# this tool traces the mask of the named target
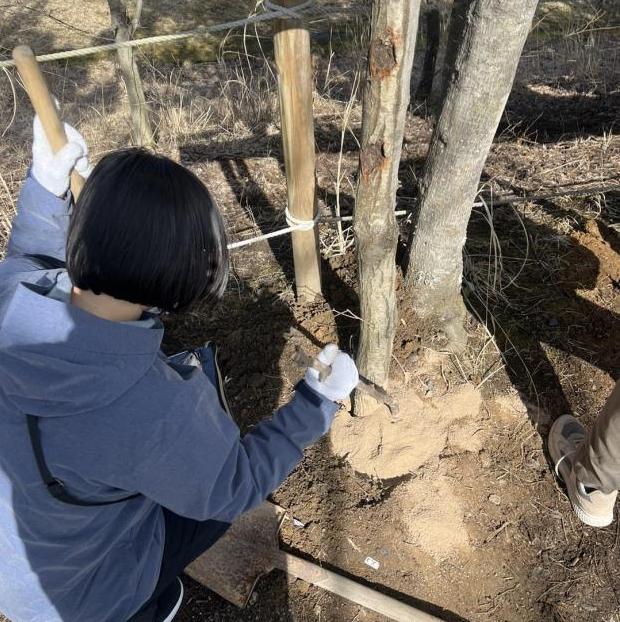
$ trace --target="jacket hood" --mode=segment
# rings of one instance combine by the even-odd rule
[[[50,287],[20,283],[7,304],[0,322],[0,392],[18,411],[41,417],[77,415],[98,409],[111,403],[137,383],[149,370],[158,354],[164,329],[159,321],[151,328],[102,320],[69,304],[47,297]]]

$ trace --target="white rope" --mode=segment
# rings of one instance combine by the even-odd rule
[[[312,230],[320,218],[320,213],[318,209],[313,219],[307,220],[300,219],[291,214],[289,210],[288,206],[286,206],[285,211],[285,216],[287,224],[295,230],[305,231]]]
[[[287,227],[285,228],[254,237],[239,241],[228,244],[227,248],[230,250],[243,247],[248,246],[261,241],[281,236],[292,232],[296,228],[292,227]]]
[[[313,229],[319,223],[323,223],[327,224],[339,222],[349,222],[353,220],[354,216],[346,216],[334,217],[328,216],[322,217],[318,210],[313,220],[304,220],[298,219],[291,214],[287,206],[285,209],[285,215],[288,226],[284,228],[267,233],[228,244],[227,248],[231,250],[251,245],[261,241],[278,237],[291,233],[297,230],[305,231]],[[411,210],[398,210],[393,213],[398,217],[405,216],[411,213]]]
[[[227,248],[230,250],[250,245],[260,241],[277,237],[299,230],[304,231],[312,230],[318,222],[322,221],[320,212],[318,210],[313,220],[302,220],[295,217],[291,214],[287,206],[285,209],[285,215],[288,226],[287,227],[254,237],[228,244]]]
[[[263,13],[236,20],[208,26],[202,26],[190,31],[160,35],[122,42],[118,42],[40,55],[36,57],[37,61],[43,62],[87,56],[118,49],[129,48],[173,42],[194,37],[202,36],[221,31],[229,30],[276,19],[300,19],[303,12],[307,11],[314,6],[316,0],[306,0],[295,7],[283,7],[269,0],[265,0],[263,7],[268,10]],[[14,66],[15,62],[11,60],[0,61],[0,68]]]

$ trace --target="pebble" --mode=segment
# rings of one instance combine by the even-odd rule
[[[488,501],[491,503],[495,505],[500,505],[501,501],[501,499],[499,495],[495,494],[491,494],[490,496],[489,494]]]

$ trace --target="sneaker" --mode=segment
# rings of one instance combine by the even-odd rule
[[[571,461],[575,453],[584,444],[586,437],[586,430],[572,415],[563,415],[554,422],[549,433],[548,442],[549,451],[554,464],[556,474],[565,484],[570,501],[577,516],[584,523],[593,527],[604,527],[610,525],[613,520],[613,514],[617,493],[616,491],[606,494],[594,489],[588,492],[582,483],[578,481]]]

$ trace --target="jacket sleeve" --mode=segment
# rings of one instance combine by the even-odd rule
[[[238,427],[220,406],[215,389],[209,382],[207,386],[200,404],[190,407],[189,417],[180,414],[175,425],[174,418],[168,418],[164,426],[153,430],[145,459],[135,472],[138,481],[124,483],[176,513],[197,520],[215,519],[229,523],[240,514],[260,504],[290,473],[302,458],[304,449],[326,433],[338,408],[336,404],[318,395],[303,382],[299,383],[291,401],[276,412],[271,419],[263,421],[241,439]]]
[[[40,185],[29,173],[19,196],[16,216],[13,223],[7,251],[7,257],[15,257],[27,255],[44,255],[63,261],[65,260],[65,250],[71,201],[71,194],[67,193],[66,198],[59,198],[52,194]]]

